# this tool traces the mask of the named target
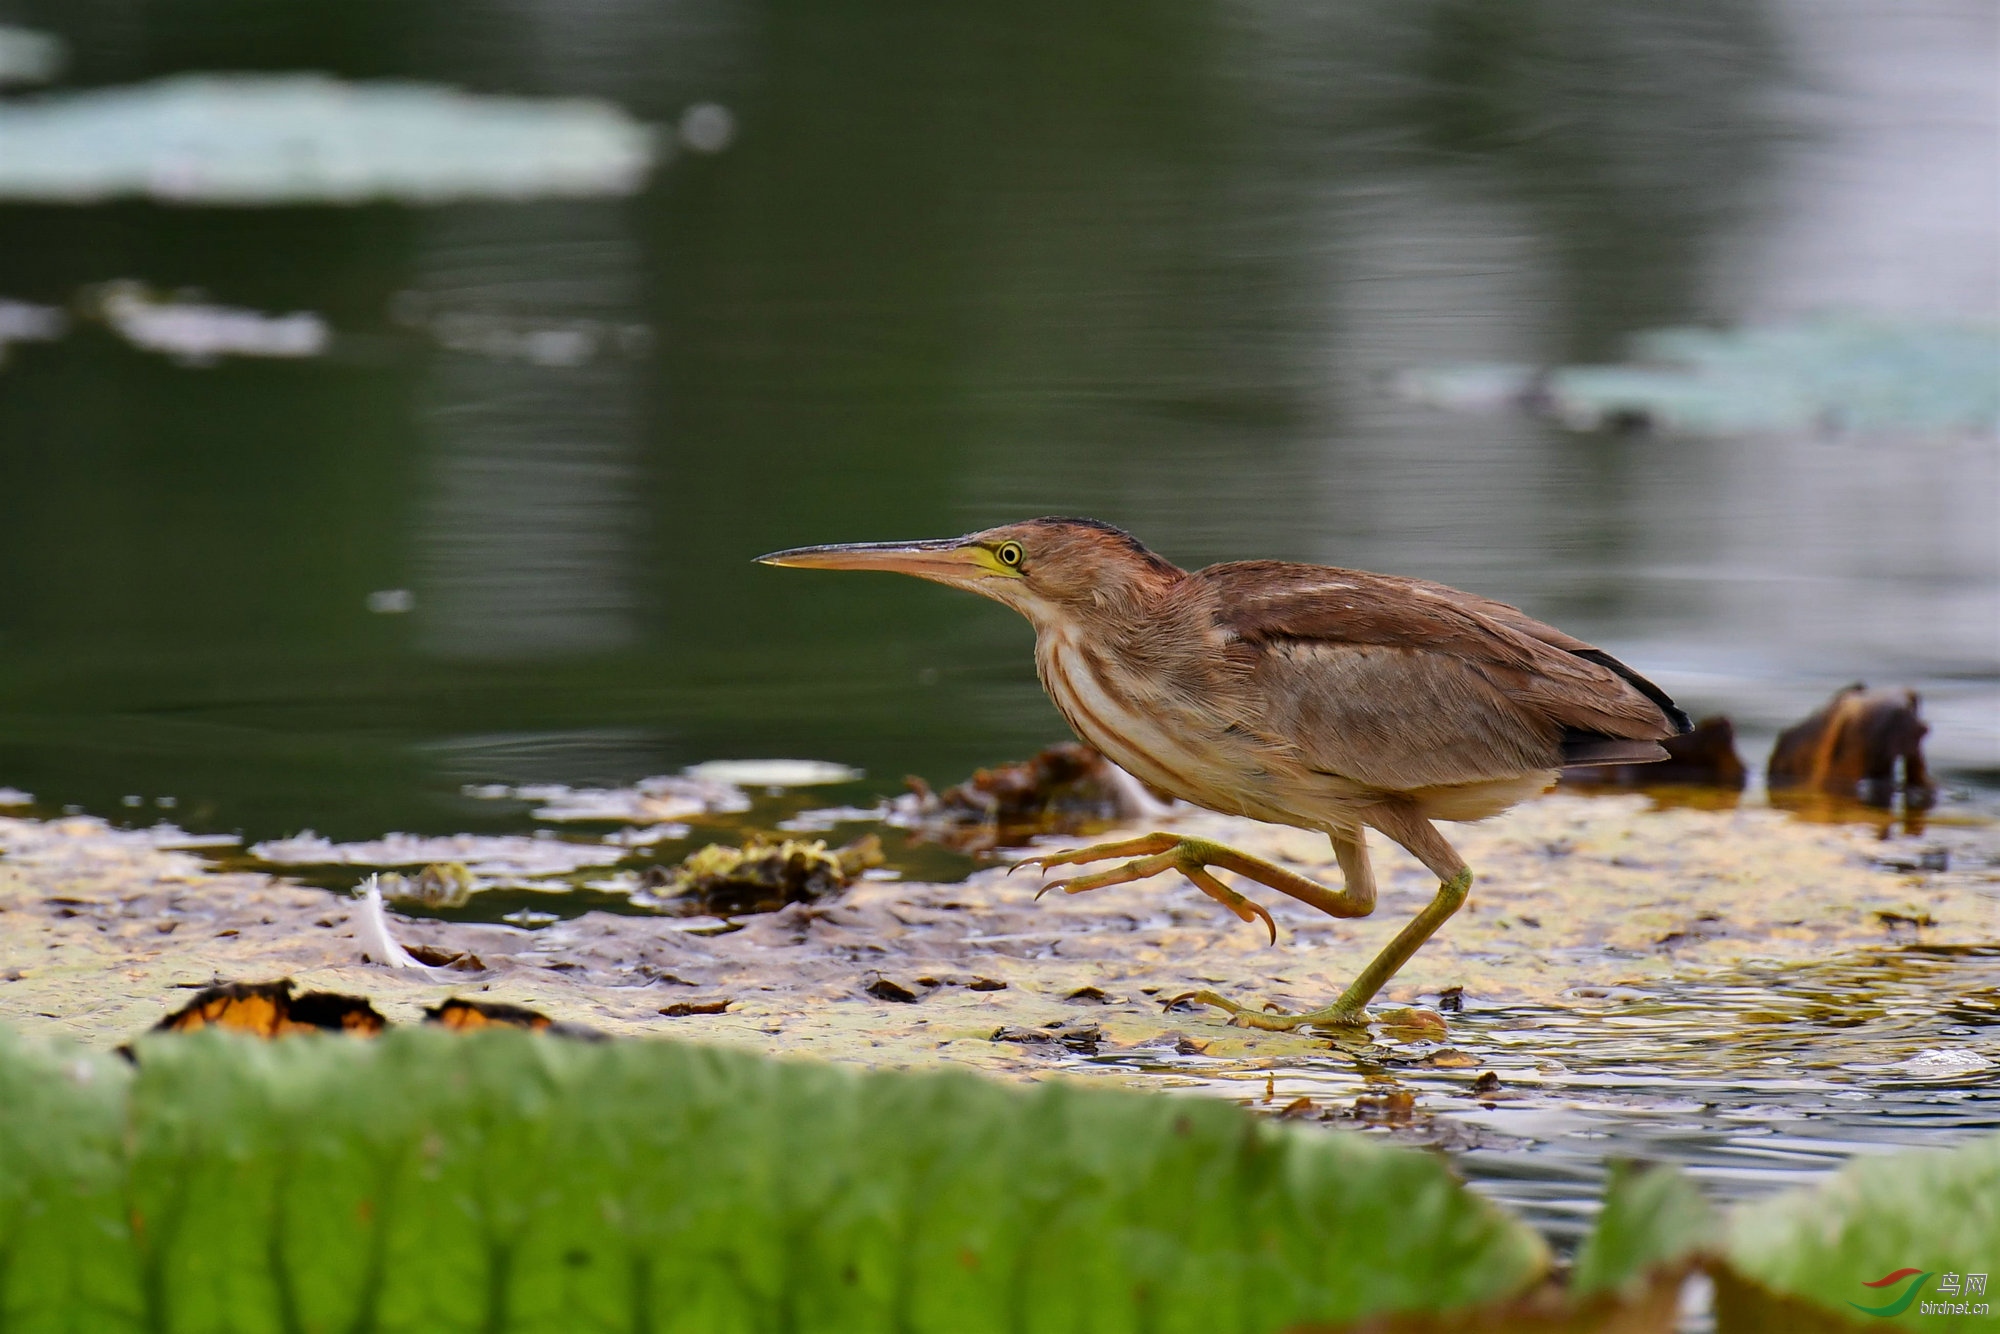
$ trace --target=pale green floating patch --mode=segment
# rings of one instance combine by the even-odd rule
[[[685,771],[689,778],[744,787],[798,787],[828,785],[854,781],[864,776],[861,771],[845,765],[823,761],[788,759],[720,760],[696,764]]]
[[[1534,1233],[1464,1189],[1433,1156],[1352,1137],[1290,1131],[1218,1103],[1053,1084],[1024,1089],[957,1074],[873,1073],[669,1043],[572,1043],[513,1033],[467,1036],[403,1030],[374,1041],[301,1039],[265,1044],[214,1034],[143,1041],[136,1076],[112,1062],[0,1038],[0,1314],[12,1329],[382,1329],[921,1330],[1276,1331],[1297,1323],[1467,1307],[1516,1297],[1544,1276],[1549,1258]]]
[[[0,200],[88,203],[135,195],[182,204],[264,205],[390,201],[424,205],[474,199],[625,195],[641,188],[662,150],[655,131],[601,100],[490,97],[416,83],[347,83],[316,75],[188,75],[135,86],[52,94],[0,105]]]
[[[1701,434],[1792,432],[1856,434],[1991,435],[2000,431],[2000,324],[1949,324],[1832,318],[1726,332],[1686,328],[1655,331],[1634,339],[1632,364],[1544,369],[1502,365],[1462,365],[1411,371],[1399,378],[1399,389],[1416,400],[1460,411],[1528,410],[1583,430],[1627,423]]]

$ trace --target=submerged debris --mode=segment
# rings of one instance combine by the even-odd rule
[[[1097,1022],[1080,1020],[1057,1020],[1048,1022],[1039,1028],[1008,1025],[997,1028],[991,1036],[990,1041],[1030,1045],[1052,1044],[1086,1055],[1095,1055],[1104,1039],[1103,1027]]]
[[[1926,768],[1921,743],[1929,727],[1920,719],[1920,697],[1912,690],[1870,691],[1860,682],[1838,690],[1825,706],[1779,736],[1767,767],[1767,786],[1773,794],[1801,791],[1851,799],[1884,809],[1893,806],[1899,793],[1908,807],[1927,807],[1935,799],[1936,787]]]
[[[714,843],[693,852],[677,867],[652,867],[641,878],[646,891],[634,900],[665,908],[679,916],[728,916],[775,911],[789,904],[817,902],[847,888],[865,871],[881,865],[885,861],[880,837],[870,834],[830,851],[823,840],[772,840],[758,835],[738,849]]]
[[[1741,791],[1747,783],[1747,771],[1736,751],[1733,722],[1722,715],[1702,719],[1689,734],[1665,739],[1660,744],[1669,753],[1666,760],[1653,763],[1575,767],[1564,770],[1561,780],[1566,786],[1633,788],[1668,786],[1705,787]]]
[[[462,862],[441,862],[427,865],[413,878],[394,872],[385,872],[375,878],[383,896],[391,901],[416,904],[428,909],[464,907],[477,887],[475,876]]]
[[[1024,844],[1038,835],[1080,833],[1118,821],[1156,814],[1166,806],[1137,780],[1090,747],[1072,742],[1048,747],[1026,761],[978,770],[969,780],[938,793],[917,776],[906,779],[911,792],[893,804],[891,821],[920,831],[924,837],[960,851],[981,851]]]

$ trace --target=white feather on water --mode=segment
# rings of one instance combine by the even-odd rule
[[[355,925],[356,939],[368,961],[399,970],[413,971],[426,976],[444,976],[446,971],[422,963],[406,951],[394,938],[389,929],[384,902],[379,885],[379,875],[371,875],[362,882],[362,893],[356,914]]]

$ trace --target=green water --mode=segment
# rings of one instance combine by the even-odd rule
[[[618,783],[712,757],[798,755],[855,764],[884,792],[911,771],[945,783],[1063,735],[1033,678],[1027,628],[1000,609],[918,583],[757,568],[752,555],[805,542],[952,534],[1031,513],[1086,513],[1124,524],[1181,563],[1277,555],[1426,575],[1506,598],[1616,649],[1702,711],[1735,714],[1752,746],[1850,678],[1925,688],[1941,767],[1962,779],[1997,770],[1992,441],[1723,440],[1572,432],[1518,415],[1458,416],[1399,399],[1387,381],[1404,368],[1465,361],[1604,362],[1644,329],[1782,321],[1833,308],[1911,320],[1992,317],[1990,6],[1966,1],[1883,15],[1855,5],[1469,3],[1054,5],[492,0],[271,5],[265,0],[0,0],[0,16],[70,41],[69,88],[210,68],[410,77],[488,91],[599,96],[664,125],[698,101],[729,107],[738,133],[726,152],[679,155],[633,199],[325,208],[0,205],[0,298],[69,307],[87,285],[124,278],[264,312],[315,311],[336,334],[324,358],[191,366],[129,346],[86,319],[58,342],[14,346],[0,377],[0,783],[123,820],[170,814],[191,829],[361,837],[520,823],[459,793],[468,782]],[[420,323],[445,316],[488,328],[621,330],[616,348],[576,365],[452,347]],[[415,595],[402,615],[367,609],[384,589]]]

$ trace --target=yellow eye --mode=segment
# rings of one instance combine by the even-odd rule
[[[1000,545],[995,552],[997,559],[1004,565],[1010,568],[1019,568],[1024,558],[1024,553],[1020,545],[1012,540]]]

